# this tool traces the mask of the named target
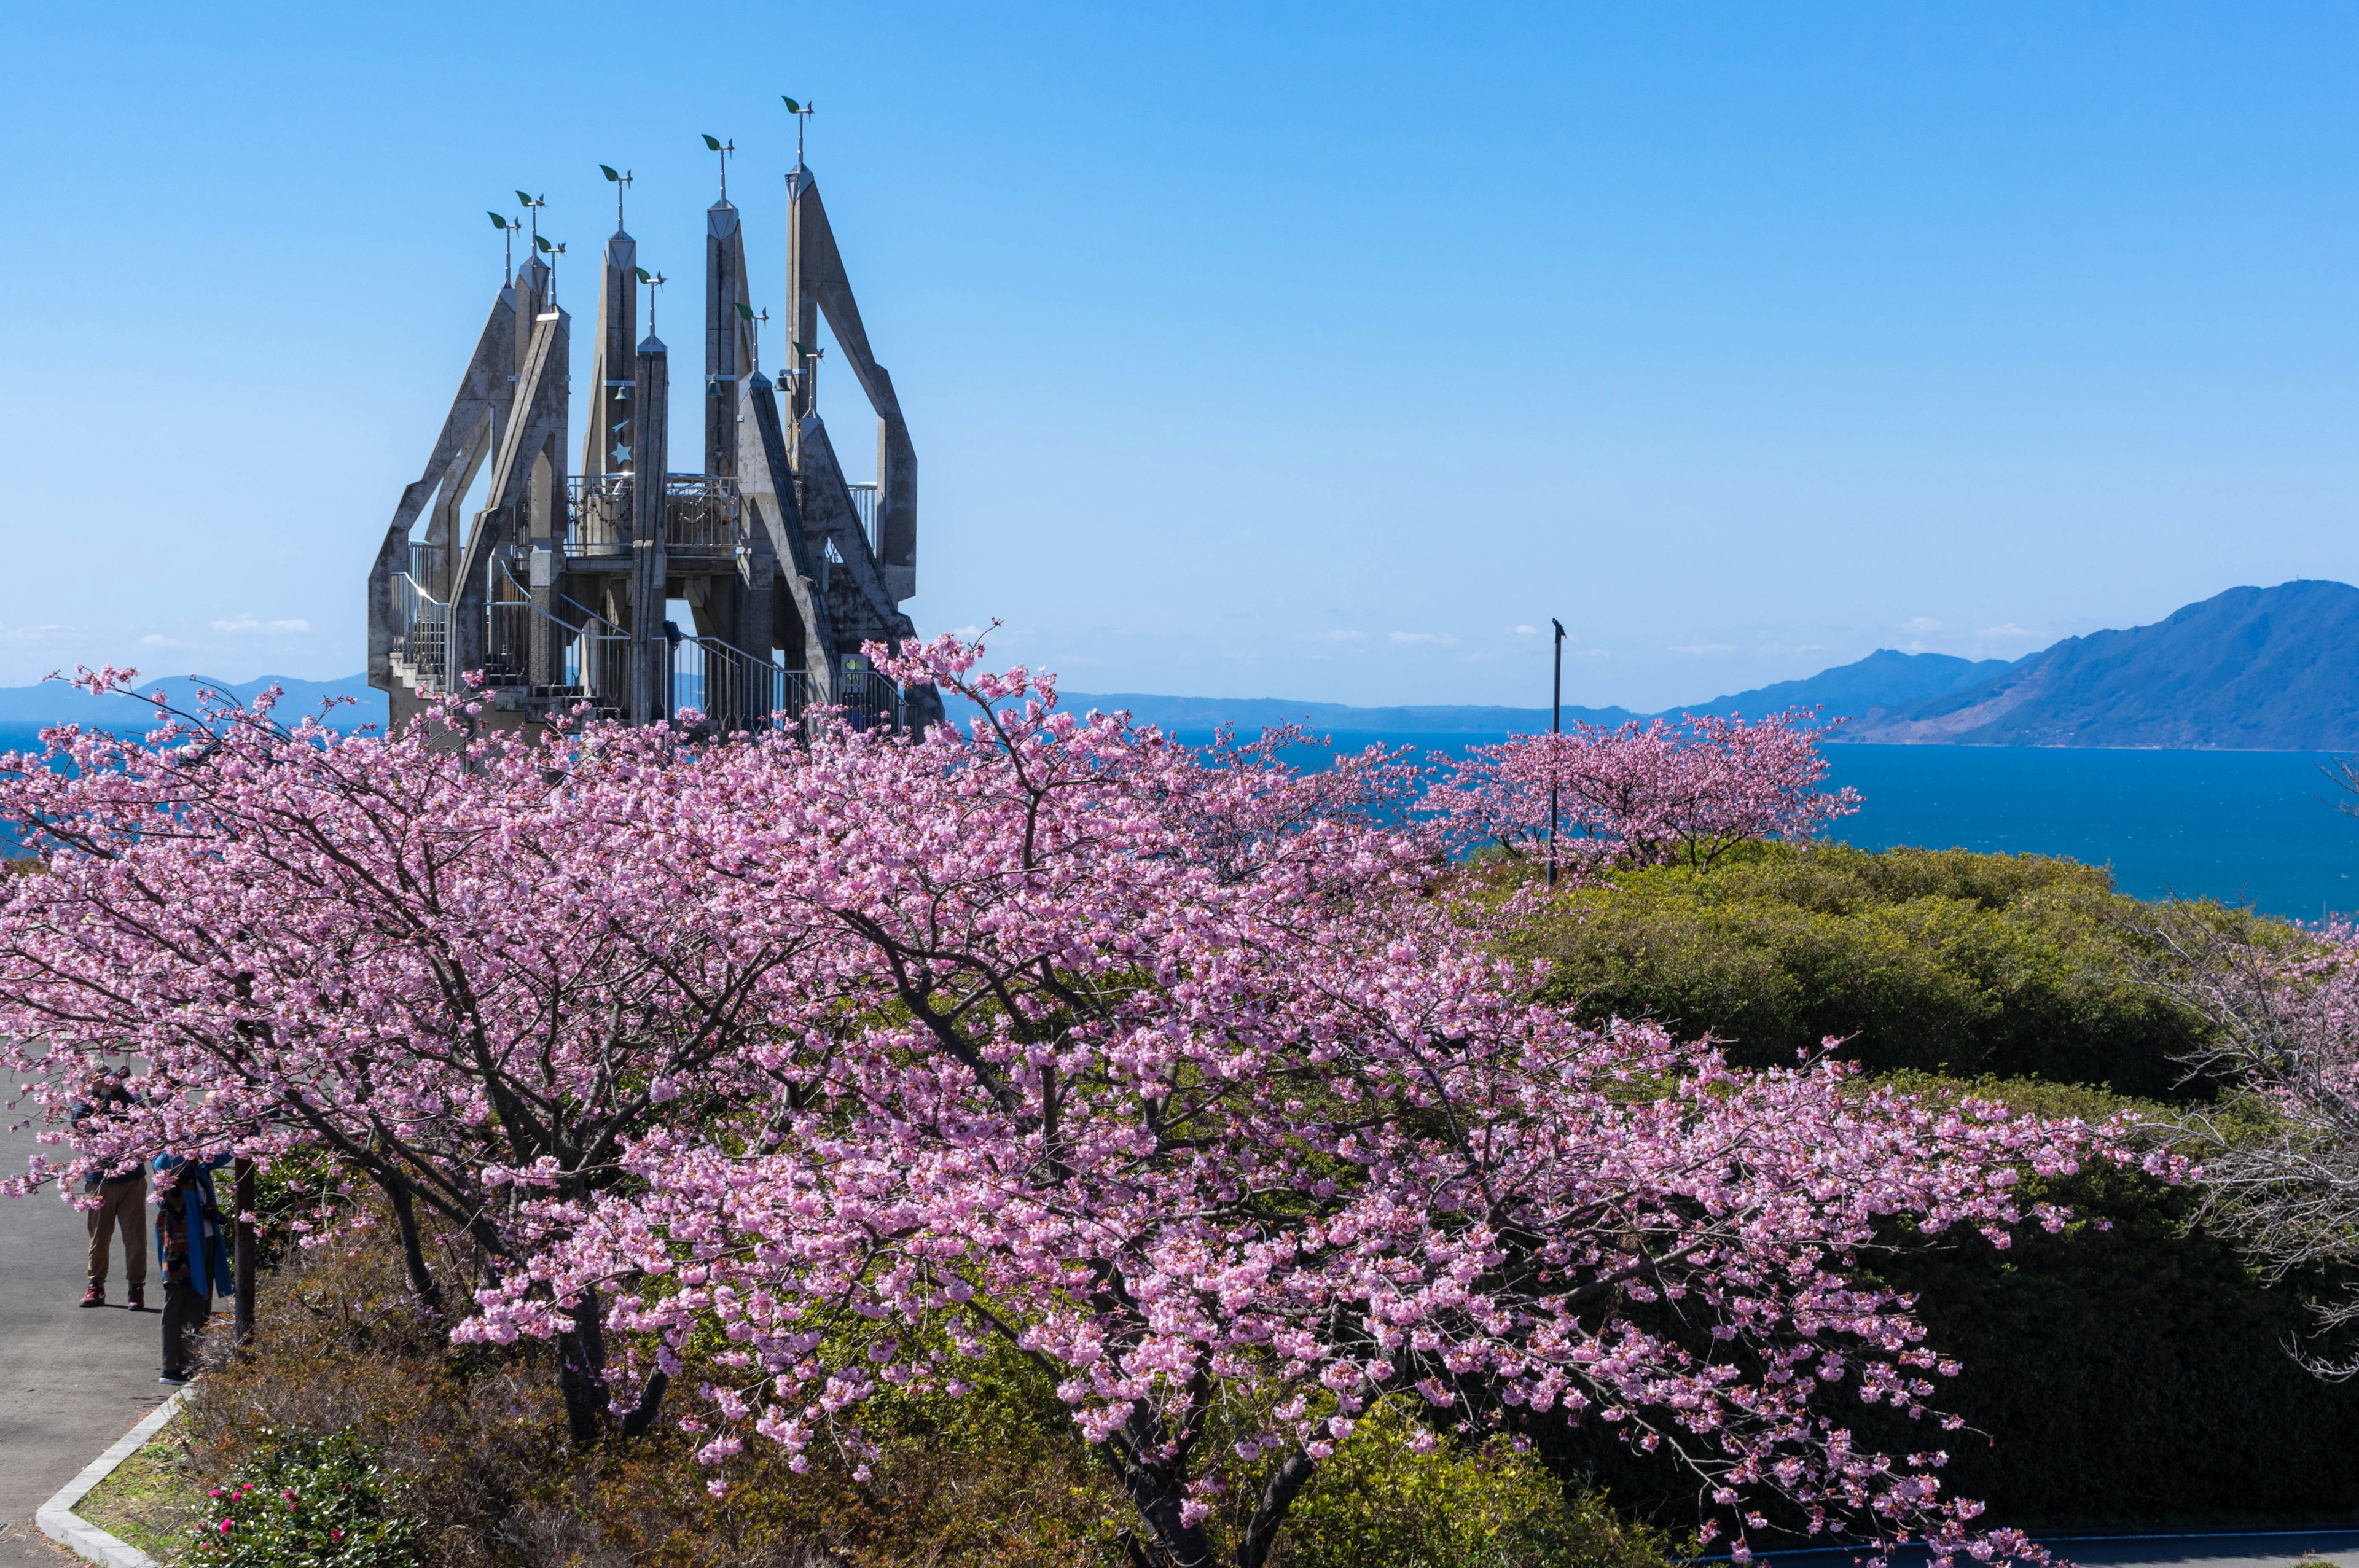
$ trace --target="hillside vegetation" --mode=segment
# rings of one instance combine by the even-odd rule
[[[1523,933],[1521,951],[1555,962],[1544,989],[1593,1017],[1647,1016],[1723,1038],[1742,1065],[1786,1065],[1829,1035],[1876,1077],[1927,1095],[1984,1095],[2024,1110],[2101,1119],[2125,1109],[2167,1117],[2170,1100],[2215,1094],[2214,1086],[2185,1082],[2174,1058],[2199,1039],[2200,1023],[2137,983],[2142,904],[2114,892],[2104,870],[2039,856],[1753,845],[1709,873],[1666,868],[1615,874],[1612,886],[1572,892]],[[1993,1519],[2045,1529],[2163,1528],[2349,1517],[2359,1512],[2359,1476],[2342,1458],[2344,1437],[2359,1421],[2359,1385],[2319,1382],[2286,1353],[2312,1326],[2308,1303],[2341,1281],[2319,1273],[2272,1287],[2223,1240],[2190,1224],[2195,1194],[2137,1173],[2111,1170],[2028,1184],[2026,1195],[2069,1204],[2075,1217],[2060,1235],[2028,1228],[2004,1252],[1966,1236],[1895,1253],[1874,1265],[1881,1278],[1916,1294],[1932,1343],[1964,1364],[1940,1400],[1968,1424],[1947,1439],[1946,1487],[1988,1502]],[[1617,1502],[1665,1519],[1679,1519],[1692,1484],[1580,1433],[1537,1426],[1532,1433],[1561,1472],[1609,1485]],[[1878,1416],[1862,1423],[1863,1440],[1910,1442],[1906,1423]],[[2205,919],[2249,925],[2242,913],[2202,904]]]
[[[2104,870],[2053,857],[1752,844],[1708,872],[1667,867],[1614,873],[1610,886],[1573,892],[1527,931],[1520,948],[1553,964],[1544,992],[1591,1017],[1655,1017],[1684,1034],[1713,1033],[1742,1065],[1788,1065],[1831,1036],[1872,1071],[1907,1070],[2088,1084],[2135,1096],[2168,1098],[2187,1092],[2175,1059],[2193,1043],[2197,1021],[2136,983],[2136,901],[2114,892]]]

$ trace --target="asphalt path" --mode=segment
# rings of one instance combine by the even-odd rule
[[[37,1509],[171,1391],[158,1383],[161,1342],[159,1313],[125,1310],[120,1240],[114,1242],[107,1309],[82,1309],[77,1305],[85,1281],[86,1232],[84,1218],[51,1191],[28,1198],[0,1198],[0,1568],[37,1563],[49,1568],[77,1561],[39,1535],[30,1522]],[[0,1173],[19,1173],[37,1146],[30,1133],[0,1132]],[[151,1241],[148,1292],[151,1304],[162,1294]]]
[[[2250,1532],[2189,1535],[2136,1534],[2085,1536],[2058,1534],[2038,1538],[2056,1558],[2089,1568],[2285,1568],[2303,1558],[2332,1562],[2342,1568],[2359,1568],[2359,1529],[2325,1527]],[[1756,1559],[1769,1568],[1849,1568],[1865,1555],[1856,1551],[1803,1551],[1764,1552]],[[1896,1554],[1903,1568],[1927,1561],[1919,1550]]]

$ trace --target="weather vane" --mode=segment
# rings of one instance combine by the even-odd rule
[[[808,102],[800,103],[791,97],[782,95],[782,101],[798,121],[798,169],[803,168],[804,138],[805,123],[815,111],[815,105]]]
[[[533,237],[534,244],[540,253],[549,257],[549,308],[553,312],[556,308],[556,259],[565,254],[566,246],[561,243],[553,243],[536,233]]]
[[[634,271],[639,283],[648,286],[648,319],[647,333],[650,338],[656,338],[656,290],[668,281],[660,272],[650,274],[647,269],[635,267]]]
[[[537,249],[546,249],[538,244],[538,211],[546,205],[546,196],[535,197],[519,189],[516,194],[530,220],[532,236]]]
[[[761,325],[767,322],[768,315],[766,308],[757,315],[745,301],[738,301],[735,306],[736,312],[749,326],[753,334],[752,351],[749,361],[750,366],[758,371],[760,358],[759,348],[759,332]]]
[[[618,173],[613,167],[601,164],[602,173],[608,181],[615,184],[617,188],[617,232],[624,232],[624,198],[626,187],[633,181],[632,172],[627,168]]]
[[[504,284],[513,282],[513,234],[524,227],[521,220],[507,218],[495,211],[487,210],[487,213],[495,227],[504,232]]]
[[[702,139],[708,148],[720,156],[720,190],[722,200],[726,200],[726,179],[728,157],[734,153],[734,139],[725,144],[709,134],[702,134]]]

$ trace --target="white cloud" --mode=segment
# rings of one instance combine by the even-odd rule
[[[1918,616],[1904,622],[1902,629],[1914,635],[1921,636],[1940,630],[1943,623],[1927,617]]]
[[[1453,634],[1395,631],[1389,633],[1390,640],[1396,644],[1442,647],[1451,647],[1457,644],[1458,640]]]
[[[1695,643],[1674,647],[1669,651],[1691,656],[1702,656],[1738,652],[1736,644],[1716,643]]]
[[[971,643],[983,636],[984,629],[974,625],[963,625],[951,630],[951,634],[962,642]]]
[[[0,630],[0,640],[14,644],[49,644],[66,641],[74,635],[75,628],[61,624],[46,624],[38,626],[17,627]]]
[[[196,644],[165,636],[160,633],[150,633],[139,639],[141,645],[160,648],[187,648]]]
[[[1366,633],[1363,631],[1352,629],[1332,629],[1318,635],[1318,640],[1333,643],[1359,643],[1366,641]]]
[[[1976,634],[1980,638],[1998,640],[2037,640],[2040,634],[2024,628],[2011,622],[1979,631]]]
[[[268,634],[276,635],[310,633],[310,627],[307,620],[298,619],[262,621],[249,611],[228,619],[216,619],[210,623],[214,631],[233,635]]]
[[[1513,634],[1526,636],[1538,634],[1538,628],[1527,624],[1518,624],[1512,628]]]

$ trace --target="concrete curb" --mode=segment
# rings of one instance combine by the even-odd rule
[[[84,1519],[72,1511],[82,1499],[116,1467],[147,1444],[171,1418],[190,1390],[184,1386],[158,1406],[38,1509],[34,1519],[41,1532],[90,1562],[109,1568],[162,1568],[154,1557]]]

